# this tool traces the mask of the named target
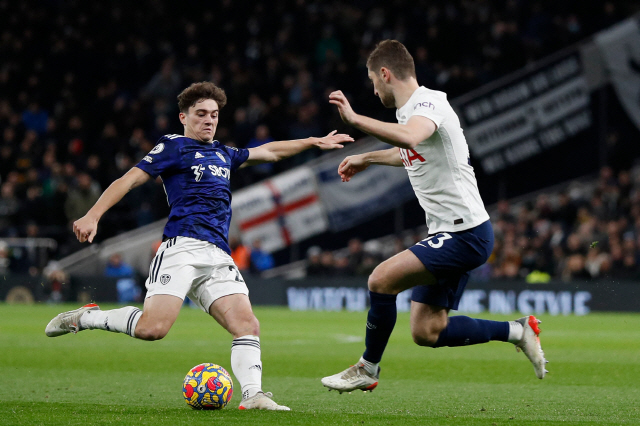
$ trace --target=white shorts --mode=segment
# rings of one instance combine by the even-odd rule
[[[208,314],[209,308],[214,301],[224,296],[235,294],[243,294],[248,295],[248,289],[238,269],[230,255],[210,242],[203,241],[188,237],[177,236],[164,241],[159,247],[155,257],[151,263],[149,276],[145,284],[147,291],[146,298],[156,295],[172,295],[183,299],[187,296]]]

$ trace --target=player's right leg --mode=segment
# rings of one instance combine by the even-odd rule
[[[47,325],[45,332],[49,337],[55,337],[63,334],[72,333],[88,329],[99,329],[127,334],[133,337],[145,340],[155,340],[163,338],[176,320],[185,297],[193,281],[199,273],[193,264],[193,249],[190,245],[190,239],[176,237],[163,241],[150,265],[150,273],[146,283],[147,292],[144,307],[144,312],[136,307],[130,306],[112,310],[103,311],[95,304],[86,305],[78,309],[60,314]]]
[[[369,289],[371,306],[367,317],[365,342],[366,350],[358,362],[340,373],[325,377],[321,381],[323,385],[331,390],[337,390],[341,392],[347,392],[358,389],[372,391],[378,384],[380,368],[379,364],[395,324],[397,315],[396,304],[397,294],[414,286],[435,283],[435,278],[411,251],[406,250],[378,265],[369,278],[368,285]]]
[[[144,306],[144,311],[132,306],[106,311],[100,310],[97,304],[89,304],[75,310],[59,314],[46,326],[45,333],[50,337],[55,337],[69,333],[76,333],[83,330],[92,329],[98,329],[127,334],[132,337],[144,340],[157,340],[162,338],[166,335],[176,319],[183,302],[180,298],[168,295],[157,295],[146,299]]]

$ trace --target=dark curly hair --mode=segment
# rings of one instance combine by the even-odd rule
[[[214,84],[214,83],[205,81],[191,84],[190,86],[185,89],[177,96],[179,109],[183,113],[187,113],[189,108],[195,105],[197,102],[208,99],[212,99],[216,101],[220,110],[227,104],[227,97],[224,90]]]

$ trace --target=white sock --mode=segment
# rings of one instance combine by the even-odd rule
[[[362,363],[364,365],[364,369],[368,372],[374,376],[378,374],[379,363],[373,363],[366,360],[362,357],[361,357],[358,363]]]
[[[115,332],[125,333],[135,338],[135,328],[142,314],[141,310],[135,307],[129,306],[122,308],[104,311],[100,310],[90,310],[86,312],[81,316],[79,323],[81,329],[100,329]]]
[[[231,356],[231,365],[233,372],[241,386],[243,400],[251,397],[261,390],[261,383],[262,369],[260,341],[258,336],[250,335],[235,338],[232,343]]]
[[[509,321],[509,329],[508,342],[515,344],[518,343],[522,339],[524,330],[522,324],[516,321]]]

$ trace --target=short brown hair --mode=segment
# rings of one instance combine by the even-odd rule
[[[413,58],[404,45],[396,40],[384,40],[377,44],[375,48],[369,55],[366,65],[369,70],[377,74],[382,67],[389,69],[399,80],[404,80],[410,77],[416,77],[415,66]]]
[[[212,99],[216,101],[220,110],[227,104],[227,97],[224,90],[214,84],[213,82],[204,82],[194,83],[182,91],[177,97],[180,112],[187,113],[189,108],[195,105],[197,102],[208,99]]]

